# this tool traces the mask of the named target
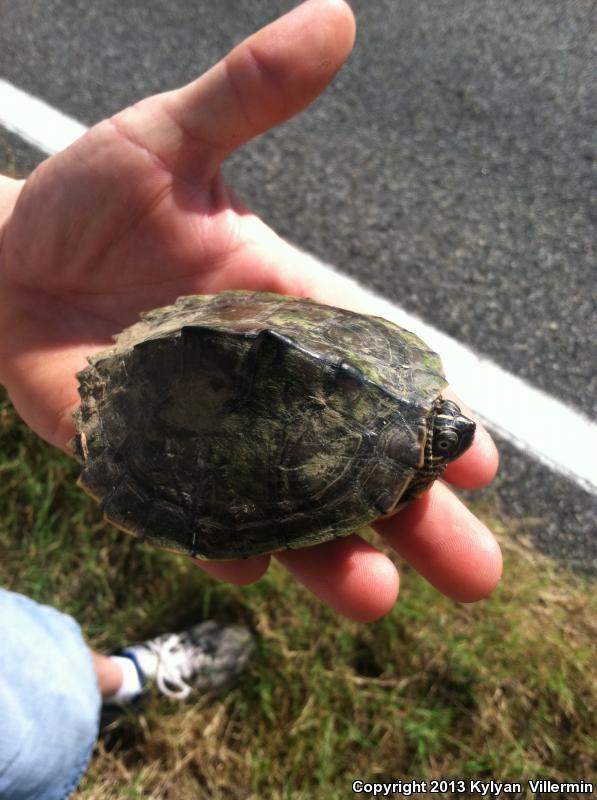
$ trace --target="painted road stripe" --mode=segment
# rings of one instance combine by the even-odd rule
[[[86,132],[87,128],[76,120],[56,110],[43,101],[34,97],[5,81],[0,78],[0,124],[46,154],[51,155],[63,149]]]
[[[447,375],[453,388],[476,411],[486,424],[519,449],[574,481],[587,490],[597,494],[597,425],[583,415],[503,369],[422,320],[366,289],[347,277],[313,259],[319,268],[329,270],[331,281],[345,283],[350,295],[357,289],[372,312],[389,319],[416,333],[434,349],[441,353]],[[52,154],[64,148],[86,131],[84,125],[5,81],[0,80],[0,124],[45,153]]]

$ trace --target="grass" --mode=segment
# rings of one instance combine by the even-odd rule
[[[594,586],[589,579],[559,571],[554,564],[517,544],[508,532],[512,524],[489,503],[478,509],[498,535],[505,549],[505,577],[493,597],[474,605],[456,604],[442,597],[407,567],[402,567],[402,598],[392,613],[375,624],[361,625],[338,619],[276,566],[257,585],[241,588],[216,583],[182,558],[145,547],[101,522],[97,507],[74,485],[78,466],[40,441],[19,422],[6,398],[0,404],[0,583],[75,615],[92,645],[100,649],[181,627],[207,617],[246,623],[256,632],[260,648],[246,678],[222,698],[177,704],[152,696],[139,715],[128,714],[116,721],[98,745],[96,755],[75,797],[81,800],[113,798],[214,798],[292,800],[350,798],[353,779],[385,781],[439,778],[474,778],[517,781],[545,777],[560,781],[590,780],[597,756],[595,740],[595,643],[597,639]]]

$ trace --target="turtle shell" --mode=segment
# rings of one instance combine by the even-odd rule
[[[107,520],[148,542],[205,559],[232,559],[314,544],[351,532],[395,510],[424,460],[429,414],[446,383],[439,357],[413,334],[388,321],[300,299],[266,293],[231,291],[214,295],[182,297],[172,305],[145,313],[140,321],[116,336],[114,346],[89,358],[89,366],[79,374],[81,407],[74,415],[77,433],[72,446],[84,466],[78,483],[100,502]]]

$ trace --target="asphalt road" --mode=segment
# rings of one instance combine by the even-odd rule
[[[538,387],[591,417],[597,414],[596,142],[597,104],[597,2],[564,0],[378,0],[353,0],[359,31],[355,52],[328,91],[303,115],[245,147],[228,162],[227,177],[248,203],[280,233]],[[87,3],[83,0],[0,0],[0,76],[88,125],[146,95],[179,85],[197,76],[247,34],[292,7],[293,2],[179,0]],[[526,529],[537,546],[576,567],[597,571],[597,516],[595,497],[506,444],[497,489],[504,508],[536,521]],[[43,156],[0,129],[0,166],[27,174]],[[566,436],[566,431],[552,431],[546,419],[546,435]]]

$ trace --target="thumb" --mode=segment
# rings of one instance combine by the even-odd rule
[[[184,171],[189,176],[216,167],[235,149],[252,138],[292,117],[314,100],[328,84],[349,55],[355,37],[355,21],[349,6],[342,0],[308,0],[246,39],[198,79],[179,89],[149,98],[119,114],[117,121],[127,129],[130,136],[143,144],[176,172]]]

